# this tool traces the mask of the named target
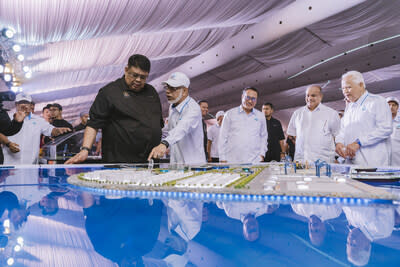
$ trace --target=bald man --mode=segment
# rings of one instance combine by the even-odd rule
[[[326,106],[321,103],[323,96],[321,87],[317,85],[312,85],[307,88],[305,98],[306,106],[298,109],[294,112],[290,120],[287,131],[287,134],[294,137],[296,141],[295,151],[295,155],[294,159],[303,162],[313,162],[319,159],[328,162],[334,162],[334,137],[339,133],[340,127],[340,119],[338,113],[334,110]]]

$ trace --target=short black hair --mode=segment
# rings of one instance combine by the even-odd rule
[[[136,67],[139,68],[144,71],[149,73],[150,71],[151,65],[150,61],[146,56],[139,54],[135,54],[131,56],[128,61],[128,68],[132,67]]]
[[[197,102],[200,106],[201,103],[207,103],[208,105],[208,101],[206,100],[200,100]]]
[[[264,106],[270,106],[271,109],[274,109],[274,107],[272,103],[268,102],[267,102],[262,105]]]
[[[50,109],[51,105],[52,104],[47,104],[44,108],[43,106],[42,112],[46,109]]]
[[[259,95],[259,94],[258,90],[254,87],[247,87],[243,89],[243,93],[249,91],[247,90],[252,90],[256,92],[257,94],[257,98]]]
[[[52,103],[50,107],[55,107],[59,109],[61,112],[62,110],[62,106],[61,105],[57,103],[53,103],[53,105]]]

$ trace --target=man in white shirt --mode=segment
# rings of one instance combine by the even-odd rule
[[[293,203],[291,206],[294,212],[299,215],[307,218],[308,220],[309,237],[312,244],[318,246],[322,245],[324,241],[326,234],[326,228],[325,221],[339,217],[342,212],[342,208],[338,205],[327,205],[309,204],[305,204],[301,203],[297,204]]]
[[[340,119],[337,112],[321,103],[323,96],[321,87],[317,85],[312,85],[307,88],[305,97],[306,105],[303,107],[296,110],[293,114],[288,125],[287,132],[288,135],[295,137],[296,142],[295,153],[295,160],[306,162],[314,162],[319,159],[328,162],[334,162],[334,137],[338,134],[340,127]]]
[[[389,105],[391,111],[393,122],[393,132],[390,138],[391,142],[391,165],[396,166],[400,166],[400,116],[398,116],[399,102],[399,100],[395,97],[389,97],[386,99]]]
[[[171,105],[169,110],[168,125],[168,135],[158,146],[154,147],[149,155],[148,160],[152,158],[160,158],[164,156],[169,146],[170,149],[170,163],[187,164],[200,164],[205,163],[205,156],[203,138],[202,113],[199,106],[189,95],[188,90],[190,83],[189,79],[184,73],[176,72],[171,74],[168,80],[163,83],[168,101]]]
[[[369,93],[366,89],[362,73],[355,71],[346,72],[342,77],[342,91],[348,103],[343,117],[341,121],[341,127],[339,135],[336,138],[336,152],[342,157],[346,159],[346,163],[353,164],[371,166],[387,166],[390,162],[390,142],[389,138],[392,133],[392,116],[388,105],[383,97]]]
[[[219,162],[218,144],[220,128],[224,117],[224,111],[218,111],[216,114],[217,123],[212,126],[208,129],[207,135],[208,141],[207,146],[208,156],[209,154],[208,162]]]
[[[265,118],[262,112],[254,108],[257,102],[258,94],[257,89],[250,87],[243,89],[242,98],[242,104],[238,107],[233,108],[227,111],[224,117],[220,131],[218,149],[220,162],[243,163],[257,163],[264,160],[264,156],[267,150],[268,142],[268,136]]]
[[[345,214],[349,225],[353,228],[349,231],[347,239],[346,250],[348,260],[356,266],[363,266],[368,263],[371,253],[371,243],[379,239],[383,239],[391,236],[395,223],[395,215],[393,207],[363,207],[350,206],[342,208]]]
[[[40,135],[42,134],[46,136],[56,136],[71,131],[69,128],[56,128],[47,122],[41,117],[31,113],[31,108],[32,98],[28,94],[21,93],[16,96],[16,110],[25,112],[26,114],[22,128],[17,134],[8,137],[8,139],[1,141],[6,145],[3,146],[4,160],[4,165],[33,164],[37,164],[38,162],[40,143]]]

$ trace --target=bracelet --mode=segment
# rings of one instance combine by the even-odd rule
[[[162,140],[160,143],[166,146],[167,149],[169,147],[169,143],[165,140]]]
[[[90,152],[91,149],[87,147],[83,146],[81,146],[80,149],[80,151],[85,150],[89,152]]]
[[[7,146],[8,148],[11,143],[11,141],[9,141],[5,144],[6,148]]]

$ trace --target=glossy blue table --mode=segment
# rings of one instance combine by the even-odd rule
[[[160,197],[137,193],[130,195],[104,190],[93,190],[69,185],[65,179],[70,175],[104,168],[100,165],[68,167],[46,165],[42,166],[25,166],[14,168],[0,168],[0,266],[27,266],[242,266],[350,266],[354,265],[383,266],[400,266],[399,206],[395,204],[358,204],[355,200],[353,205],[334,204],[318,204],[305,201],[299,202],[287,200],[261,201],[257,202],[247,201],[200,199],[181,198],[177,195]],[[395,194],[400,187],[398,182],[385,186]]]

